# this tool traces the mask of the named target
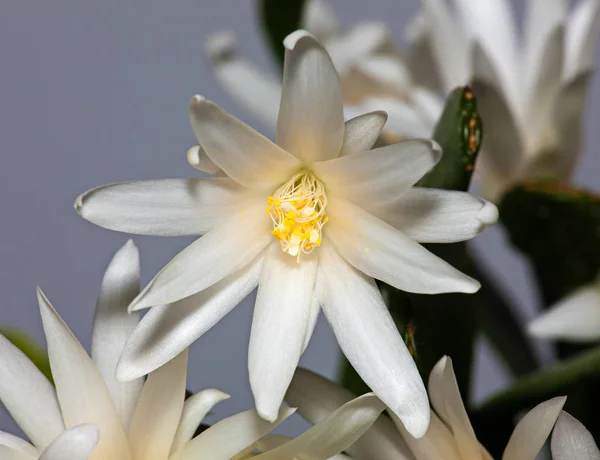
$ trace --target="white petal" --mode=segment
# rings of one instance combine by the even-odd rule
[[[429,387],[429,391],[431,402],[436,411],[442,420],[448,424],[455,438],[456,446],[461,458],[471,458],[475,459],[480,457],[480,446],[468,417],[460,392],[453,369],[451,358],[444,356],[436,365],[430,374]]]
[[[516,90],[520,82],[517,80],[519,67],[517,49],[517,38],[516,23],[509,0],[487,0],[483,2],[475,0],[457,0],[456,5],[468,34],[471,38],[479,42],[493,62],[508,95],[517,95]]]
[[[479,43],[475,43],[472,48],[473,70],[473,78],[482,80],[500,91],[502,88],[502,84],[495,65],[492,61],[483,47]],[[477,99],[479,100],[479,95],[477,95]],[[513,102],[509,100],[508,103]]]
[[[472,293],[477,291],[480,286],[478,282],[460,272],[399,231],[355,205],[342,200],[331,200],[328,206],[330,220],[324,229],[328,242],[334,245],[344,259],[366,275],[383,281],[402,290],[418,293],[430,293],[459,292]]]
[[[344,404],[352,400],[356,396],[333,382],[302,368],[298,368],[286,395],[286,402],[294,407],[298,407],[298,413],[312,424],[316,424],[320,422]],[[406,445],[389,418],[380,416],[370,429],[352,445],[345,450],[355,458],[376,458],[380,460],[408,460],[412,457]]]
[[[583,424],[566,412],[562,412],[557,421],[552,434],[551,447],[553,460],[570,460],[574,459],[589,460],[600,460],[600,451],[596,445],[593,437]]]
[[[48,446],[64,429],[63,421],[54,387],[48,380],[26,356],[6,338],[0,334],[0,360],[2,368],[2,378],[0,378],[0,400],[15,421],[35,446],[41,450]]]
[[[126,381],[138,378],[158,368],[179,354],[226,315],[256,287],[262,266],[262,255],[256,260],[203,291],[173,304],[152,308],[142,319],[125,346],[117,368],[116,376],[118,381]]]
[[[338,75],[329,56],[325,50],[311,35],[304,31],[296,31],[288,36],[284,41],[286,52],[284,67],[283,85],[280,110],[277,125],[277,143],[284,149],[292,153],[305,162],[311,162],[337,157],[344,138],[344,121],[341,89]]]
[[[260,439],[272,430],[284,420],[294,413],[295,409],[282,407],[279,412],[278,418],[272,423],[263,420],[255,410],[249,410],[232,416],[220,421],[196,437],[174,455],[170,460],[195,460],[199,458],[210,458],[210,460],[228,460]]]
[[[184,249],[163,268],[129,306],[130,311],[175,302],[202,291],[251,262],[273,240],[269,218],[265,213],[266,206],[262,204],[255,204],[246,208],[239,210],[226,221]]]
[[[97,460],[109,458],[129,459],[127,440],[120,420],[107,387],[91,359],[72,333],[48,301],[42,292],[38,290],[38,297],[43,325],[47,341],[49,358],[58,397],[66,428],[71,428],[78,425],[91,423],[97,426],[102,436],[90,460]]]
[[[552,430],[566,400],[566,397],[556,397],[538,405],[526,414],[517,425],[507,445],[502,458],[504,460],[534,460],[549,436]]]
[[[95,449],[99,441],[100,434],[98,428],[92,424],[81,424],[70,429],[61,434],[41,455],[40,460],[86,460],[89,458],[98,458]],[[110,457],[99,457],[102,458],[112,458]]]
[[[38,454],[34,455],[11,447],[5,446],[0,445],[0,457],[3,460],[38,460]]]
[[[527,92],[529,99],[528,111],[526,113],[526,119],[530,122],[527,129],[530,137],[538,143],[545,137],[552,139],[554,132],[552,122],[554,103],[561,86],[564,50],[564,27],[559,24],[551,33],[545,43],[540,64]],[[548,147],[545,145],[539,145],[534,143],[530,148],[536,148]]]
[[[377,140],[387,120],[387,114],[382,111],[375,111],[352,118],[345,123],[345,131],[343,144],[340,152],[340,156],[344,156],[367,151],[371,149]]]
[[[592,341],[600,339],[600,289],[593,284],[579,289],[560,301],[549,310],[544,312],[529,325],[529,332],[538,337],[557,339],[563,339],[575,341]]]
[[[271,421],[275,420],[285,393],[293,376],[305,343],[312,307],[314,289],[317,270],[317,258],[306,254],[298,264],[296,258],[282,252],[278,244],[273,244],[269,250],[261,274],[251,330],[248,361],[250,382],[258,413],[265,419]]]
[[[309,343],[317,323],[321,307],[319,303],[319,299],[317,295],[313,295],[310,314],[303,347],[303,351],[305,350]],[[315,282],[315,293],[317,289]]]
[[[468,240],[478,235],[496,222],[498,218],[498,211],[495,205],[465,192],[413,187],[408,190],[397,202],[382,209],[374,208],[368,210],[403,233],[419,242],[446,243]]]
[[[301,166],[298,160],[244,123],[221,109],[217,105],[201,96],[196,95],[190,102],[190,122],[200,145],[212,161],[230,177],[246,187],[261,188],[275,187],[288,178]]]
[[[445,91],[448,92],[458,85],[467,84],[469,70],[467,48],[467,38],[464,30],[457,22],[445,0],[423,0],[422,4],[426,22],[429,30],[432,49]]]
[[[311,428],[301,435],[279,447],[257,456],[256,460],[292,460],[296,458],[316,458],[325,459],[340,453],[350,446],[369,429],[385,408],[384,404],[371,392],[359,397],[345,404],[316,425]]]
[[[224,172],[213,162],[199,145],[195,145],[189,149],[186,154],[186,158],[189,165],[198,170],[213,175],[224,175]]]
[[[565,53],[564,78],[569,79],[573,78],[579,74],[593,69],[594,65],[595,47],[598,29],[600,22],[600,2],[597,0],[579,0],[575,6],[568,20],[567,24],[565,42]]]
[[[116,366],[125,344],[136,327],[139,321],[138,313],[128,314],[127,307],[139,292],[140,280],[139,252],[133,241],[129,240],[114,256],[107,269],[103,279],[97,304],[92,333],[91,353],[92,359],[107,386],[123,425],[127,429],[144,381],[140,379],[125,383],[116,381],[115,376]]]
[[[171,449],[171,455],[176,452],[192,439],[195,432],[203,420],[215,405],[220,402],[230,398],[230,395],[216,389],[208,389],[199,392],[186,399],[183,408],[180,421],[173,442]]]
[[[301,26],[317,38],[321,42],[337,33],[339,29],[338,21],[335,13],[329,0],[309,0],[305,3]]]
[[[374,205],[395,200],[405,192],[439,161],[441,154],[441,150],[435,142],[428,140],[409,140],[368,151],[346,156],[315,164],[314,170],[324,183],[329,194],[361,204]]]
[[[186,375],[188,360],[188,353],[187,349],[175,358],[149,375],[145,383],[132,419],[128,435],[131,452],[134,459],[144,459],[148,458],[167,459],[171,450],[171,446],[180,421],[184,404],[186,387]]]
[[[230,30],[213,35],[206,43],[205,48],[214,76],[223,89],[227,92],[232,99],[247,109],[267,127],[272,129],[276,125],[281,93],[281,85],[275,76],[264,72],[257,66],[239,56],[237,51],[235,35]]]
[[[415,81],[424,87],[437,92],[441,92],[442,84],[440,80],[441,76],[435,59],[430,30],[423,11],[419,11],[412,19],[406,28],[404,34],[406,41],[410,44],[408,60],[408,65],[410,73]]]
[[[36,460],[38,456],[38,452],[34,446],[28,442],[12,434],[0,431],[0,446],[3,446],[20,451],[31,456]]]
[[[394,324],[389,312],[374,281],[347,264],[331,246],[328,240],[319,249],[319,278],[324,283],[322,304],[324,312],[343,352],[361,377],[386,405],[401,418],[410,433],[417,437],[423,436],[429,423],[429,406],[424,386],[415,364]]]
[[[136,234],[166,236],[199,235],[208,231],[225,220],[230,215],[246,204],[252,194],[229,178],[201,178],[197,179],[170,179],[126,182],[101,186],[88,191],[78,197],[75,202],[75,209],[83,217],[91,222],[108,229]]]
[[[402,61],[397,56],[381,55],[365,56],[354,64],[354,68],[375,85],[370,92],[384,92],[388,91],[393,94],[398,94],[402,95],[411,91],[412,82],[408,70]]]

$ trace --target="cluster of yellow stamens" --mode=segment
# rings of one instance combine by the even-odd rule
[[[267,211],[273,222],[273,228],[272,233],[280,243],[283,251],[290,255],[295,256],[299,262],[301,253],[308,254],[321,244],[323,226],[328,220],[325,211],[327,200],[323,184],[311,174],[306,172],[301,172],[292,177],[289,181],[277,190],[273,196],[269,196],[267,200]]]

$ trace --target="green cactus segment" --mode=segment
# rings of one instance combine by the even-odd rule
[[[288,35],[301,27],[301,22],[306,0],[287,0],[284,7],[281,0],[259,0],[260,19],[262,24],[262,30],[280,67],[280,69],[283,65],[284,55],[283,39]]]

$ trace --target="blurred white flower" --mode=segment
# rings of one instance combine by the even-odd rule
[[[475,292],[480,285],[429,252],[416,242],[453,242],[472,238],[498,219],[496,206],[466,193],[412,187],[440,158],[439,146],[430,140],[413,140],[371,150],[386,120],[384,112],[368,113],[344,123],[339,78],[326,51],[310,34],[299,30],[285,39],[286,59],[276,145],[205,98],[196,95],[190,105],[191,123],[202,148],[189,151],[189,161],[198,169],[215,174],[213,178],[185,180],[156,180],[108,185],[88,191],[76,200],[76,209],[85,219],[110,229],[147,235],[205,235],[182,251],[149,284],[130,306],[130,310],[152,307],[127,344],[116,374],[124,381],[140,377],[175,357],[215,324],[259,284],[249,347],[250,381],[259,413],[268,420],[274,420],[300,357],[310,338],[321,306],[346,356],[364,379],[417,437],[427,429],[429,411],[424,385],[372,278],[376,278],[405,291],[422,293]]]
[[[422,438],[416,439],[408,433],[392,412],[391,419],[381,416],[369,431],[346,451],[352,459],[408,460],[491,460],[491,456],[477,440],[461,398],[450,358],[444,357],[436,364],[429,377],[429,394],[432,406],[430,427]],[[351,393],[332,382],[309,371],[298,368],[286,396],[286,402],[298,407],[298,412],[311,423],[317,423],[338,406],[353,398]],[[567,397],[557,397],[538,405],[525,415],[516,427],[504,451],[502,460],[534,460],[551,432]],[[571,452],[571,456],[555,457],[555,459],[588,459],[575,455],[576,449],[569,448],[568,443],[575,435],[563,432],[556,435],[561,446]]]
[[[414,34],[415,43],[428,44],[435,65],[429,70],[439,76],[447,92],[456,86],[473,82],[479,110],[486,126],[483,146],[478,165],[479,183],[486,197],[495,198],[515,181],[535,177],[550,178],[568,182],[572,173],[580,150],[581,136],[580,127],[594,60],[594,44],[600,16],[599,0],[580,0],[570,14],[568,0],[529,0],[527,4],[523,40],[519,40],[514,14],[509,0],[453,0],[422,0],[422,13],[417,20],[418,29]]]
[[[600,340],[600,277],[593,282],[578,289],[541,314],[529,324],[529,332],[533,335],[541,338],[556,339],[579,342]]]
[[[262,420],[254,409],[226,418],[194,437],[197,428],[215,404],[228,398],[227,394],[215,389],[204,390],[185,399],[187,359],[187,349],[166,365],[149,374],[145,383],[142,378],[128,382],[117,382],[114,377],[117,361],[127,338],[139,321],[138,314],[128,314],[126,307],[139,291],[139,258],[136,246],[130,241],[116,253],[105,274],[96,310],[92,336],[92,358],[88,355],[40,290],[38,296],[55,388],[22,352],[0,334],[0,399],[32,444],[10,434],[0,432],[0,458],[23,460],[110,460],[189,460],[199,458],[223,459],[252,457],[262,460],[291,460],[295,458],[325,459],[337,454],[351,444],[367,430],[385,407],[372,393],[350,401],[329,417],[300,436],[270,451],[257,456],[255,443],[295,411],[291,408],[281,408],[275,421],[271,423]]]
[[[552,460],[600,460],[600,451],[596,445],[593,437],[584,426],[576,419],[566,412],[562,412],[557,421],[552,434],[551,445]]]
[[[341,29],[329,0],[308,0],[305,4],[301,27],[311,33],[327,50],[340,76],[345,113],[347,119],[372,110],[385,110],[390,117],[383,133],[388,134],[388,139],[430,137],[443,108],[444,98],[433,91],[417,84],[411,74],[409,63],[405,63],[392,40],[387,24],[376,21],[361,21],[348,30]],[[237,51],[235,37],[232,32],[226,31],[214,35],[206,44],[206,50],[216,79],[234,100],[245,107],[268,127],[276,125],[281,90],[281,86],[277,78],[240,56]],[[426,50],[421,49],[417,52],[421,56]]]

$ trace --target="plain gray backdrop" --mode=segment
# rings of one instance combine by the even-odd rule
[[[0,325],[17,326],[43,341],[35,288],[38,284],[85,347],[89,347],[91,325],[102,273],[113,254],[129,236],[105,230],[83,221],[72,208],[76,195],[95,186],[122,180],[191,177],[196,173],[185,163],[185,150],[195,142],[186,114],[190,96],[200,92],[264,133],[272,134],[221,91],[211,74],[203,53],[203,43],[211,33],[230,28],[239,36],[240,52],[269,71],[277,71],[259,32],[254,2],[249,0],[128,0],[34,2],[28,0],[3,3],[0,9],[0,216]],[[231,399],[216,408],[210,422],[253,406],[247,375],[247,349],[254,296],[249,298],[191,347],[188,386],[194,391],[214,386],[233,395]],[[478,238],[474,245],[497,279],[521,305],[523,318],[529,318],[538,307],[525,264],[507,247],[500,229],[495,229]],[[373,0],[369,2],[333,0],[343,24],[348,25],[361,18],[386,20],[401,43],[403,27],[418,8],[418,1]],[[592,89],[587,122],[586,146],[575,181],[596,189],[600,168],[595,147],[600,138],[597,122],[600,110],[599,85],[597,78]],[[329,377],[334,377],[340,351],[323,317],[302,360],[303,365]],[[142,283],[146,282],[192,239],[134,237],[142,256]],[[477,369],[477,399],[506,384],[506,375],[481,346]],[[0,411],[0,430],[19,432],[7,413]],[[282,428],[293,435],[306,426],[297,419]]]

